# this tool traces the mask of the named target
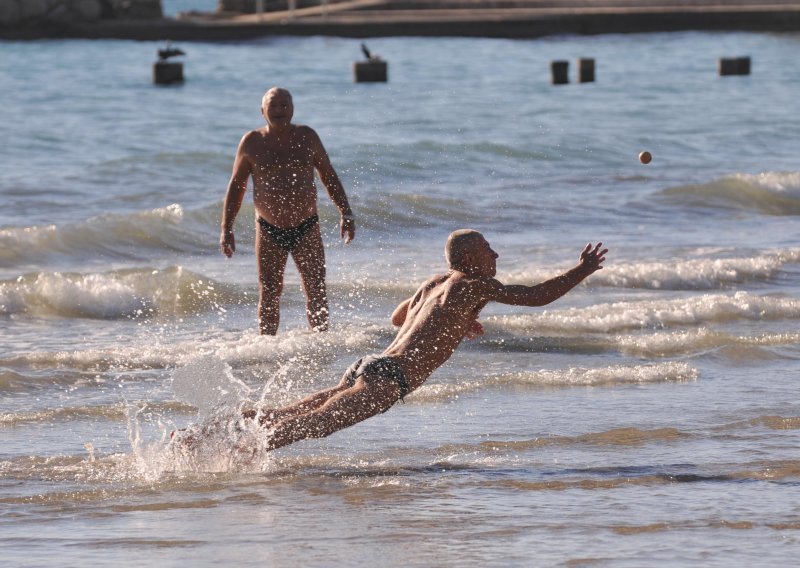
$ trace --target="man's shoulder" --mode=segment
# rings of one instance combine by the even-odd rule
[[[305,137],[309,137],[318,138],[318,135],[315,130],[311,127],[307,125],[301,124],[292,124],[293,127],[296,134]]]
[[[493,278],[488,277],[470,276],[462,275],[462,276],[451,280],[450,285],[453,291],[461,295],[480,300],[485,300],[492,299],[497,292],[502,286],[500,282]]]
[[[241,143],[244,144],[250,144],[255,143],[260,141],[264,139],[264,134],[263,129],[254,129],[247,132],[242,136]]]

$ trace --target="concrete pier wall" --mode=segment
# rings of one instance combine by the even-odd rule
[[[0,0],[0,27],[16,27],[49,25],[54,26],[88,22],[95,22],[106,19],[124,18],[129,19],[146,19],[161,18],[163,14],[161,0]]]
[[[308,0],[295,0],[295,10],[287,12],[288,0],[281,0],[282,10],[271,0],[264,0],[265,14],[245,13],[250,7],[243,4],[234,10],[233,0],[219,0],[216,13],[189,13],[176,19],[163,17],[160,0],[0,0],[0,38],[11,39],[68,38],[97,38],[191,41],[227,41],[278,35],[320,35],[361,38],[387,36],[436,36],[534,38],[552,35],[688,31],[735,31],[800,32],[800,0],[771,0],[767,5],[760,0],[406,0],[314,0],[311,7],[303,7]]]

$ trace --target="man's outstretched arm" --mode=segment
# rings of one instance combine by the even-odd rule
[[[546,305],[563,296],[588,276],[601,269],[608,249],[600,249],[603,243],[599,243],[593,247],[590,242],[582,251],[578,265],[561,275],[534,286],[514,285],[501,285],[491,299],[494,301],[506,304],[533,307]]]

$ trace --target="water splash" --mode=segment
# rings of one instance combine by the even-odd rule
[[[191,358],[172,373],[172,388],[176,400],[197,408],[196,418],[185,427],[170,431],[166,424],[158,423],[161,439],[156,442],[146,442],[142,434],[145,406],[130,411],[128,431],[136,469],[140,476],[154,480],[166,473],[228,472],[247,473],[269,471],[273,462],[266,456],[268,437],[256,420],[244,418],[243,411],[256,407],[253,401],[254,390],[233,375],[232,368],[225,361],[214,355],[205,354]]]

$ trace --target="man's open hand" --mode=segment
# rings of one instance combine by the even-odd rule
[[[608,248],[600,250],[601,244],[600,242],[593,248],[591,243],[587,244],[580,256],[580,265],[589,275],[603,268],[602,264],[605,260],[605,255],[608,251]]]

